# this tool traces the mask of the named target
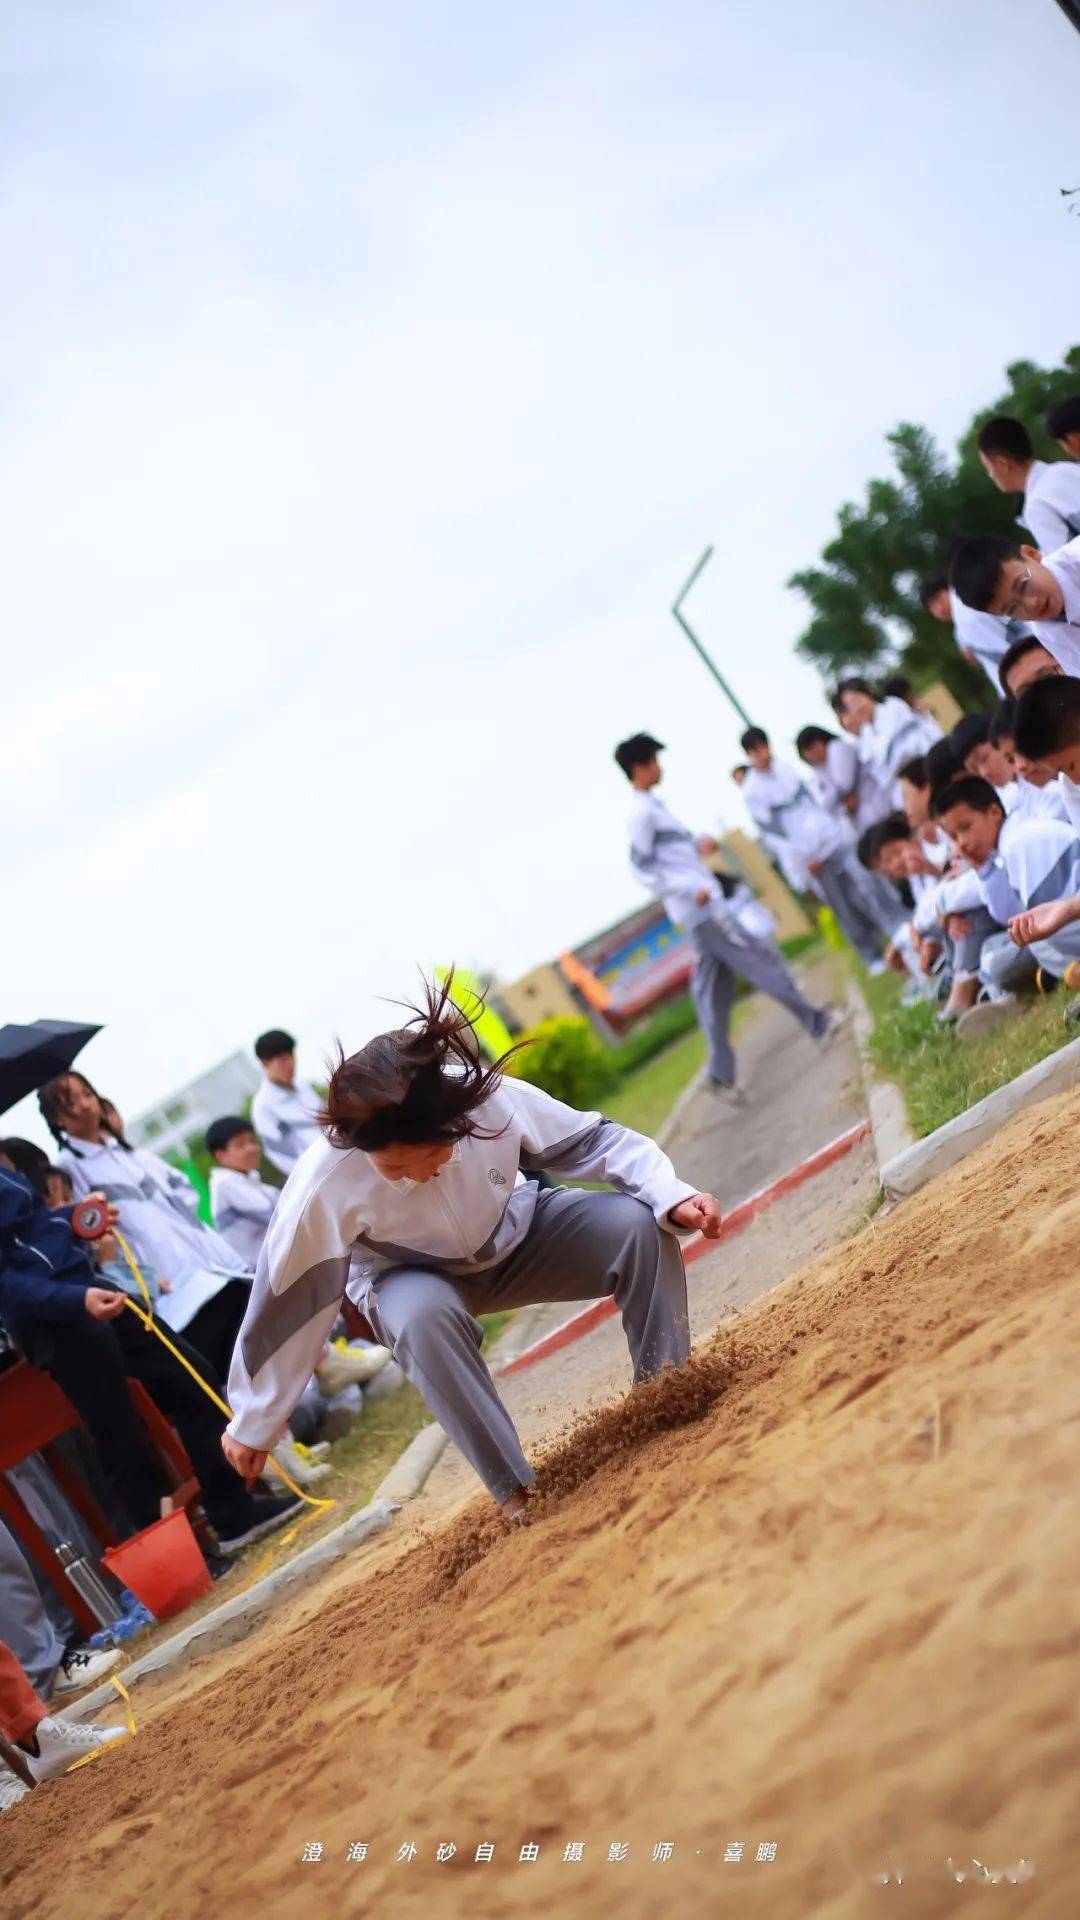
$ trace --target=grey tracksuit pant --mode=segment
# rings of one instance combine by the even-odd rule
[[[40,1694],[47,1696],[64,1652],[64,1642],[46,1612],[36,1584],[20,1549],[4,1522],[0,1520],[0,1636],[23,1667],[30,1682]]]
[[[821,862],[818,884],[844,935],[866,963],[874,961],[881,953],[882,935],[888,938],[905,919],[905,911],[895,888],[881,876],[872,875],[862,868],[853,849],[845,845]]]
[[[828,1016],[805,999],[778,950],[712,917],[691,928],[691,937],[697,956],[691,987],[696,1011],[708,1045],[707,1071],[711,1079],[729,1086],[735,1083],[736,1060],[728,1038],[736,974],[787,1007],[815,1039],[826,1031]]]
[[[557,1188],[540,1192],[529,1232],[507,1260],[466,1278],[418,1268],[390,1267],[378,1275],[364,1305],[372,1327],[424,1398],[432,1413],[499,1503],[536,1478],[480,1352],[483,1332],[475,1314],[546,1302],[592,1300],[612,1293],[621,1313],[637,1381],[689,1357],[690,1341],[685,1272],[678,1237],[659,1227],[649,1207],[631,1196]]]

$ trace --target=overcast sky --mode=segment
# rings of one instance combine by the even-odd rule
[[[670,744],[667,798],[697,828],[736,823],[736,722],[670,618],[670,601],[707,541],[717,554],[687,610],[783,753],[800,723],[827,718],[817,677],[791,650],[807,612],[783,581],[819,553],[841,503],[884,467],[883,433],[901,417],[925,421],[950,445],[1015,357],[1053,362],[1080,333],[1080,230],[1058,189],[1080,184],[1080,40],[1050,0],[789,0],[412,5],[8,1],[3,21],[3,429],[0,480],[6,653],[0,799],[6,824],[2,1017],[101,1020],[85,1067],[129,1115],[275,1023],[300,1033],[302,1066],[316,1075],[334,1032],[352,1049],[391,1018],[377,1001],[415,986],[417,966],[455,958],[512,977],[640,902],[624,852],[628,791],[610,756],[618,737],[646,726]]]

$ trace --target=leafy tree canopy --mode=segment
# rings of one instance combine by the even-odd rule
[[[918,581],[944,567],[950,543],[957,533],[979,531],[1015,535],[1018,502],[999,493],[987,479],[975,452],[975,437],[984,420],[1003,412],[1025,421],[1040,457],[1059,458],[1062,450],[1045,435],[1044,416],[1050,402],[1080,392],[1080,345],[1069,349],[1060,368],[1048,370],[1022,360],[1006,368],[1007,389],[975,417],[959,443],[956,460],[951,465],[926,427],[903,422],[887,435],[896,470],[894,478],[870,480],[863,505],[847,504],[839,509],[837,535],[824,547],[819,564],[795,573],[787,584],[802,593],[812,608],[812,617],[796,646],[832,682],[844,672],[881,672],[898,666],[919,686],[941,679],[965,707],[986,705],[986,677],[961,656],[949,627],[933,620],[918,603]]]

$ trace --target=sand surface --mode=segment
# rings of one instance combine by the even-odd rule
[[[138,1739],[27,1800],[0,1821],[0,1885],[4,1915],[69,1920],[101,1915],[249,1916],[401,1909],[439,1916],[742,1914],[846,1916],[1000,1911],[1057,1918],[1080,1913],[1079,1535],[1075,1508],[1080,1449],[1077,1139],[1080,1099],[1070,1094],[1017,1119],[961,1167],[720,1326],[689,1368],[596,1413],[551,1451],[529,1525],[511,1532],[478,1501],[419,1546],[335,1587],[316,1617],[263,1633],[144,1718]],[[955,1884],[945,1863],[964,1871],[1034,1865],[1026,1884]],[[903,1886],[872,1884],[888,1866],[903,1872]]]

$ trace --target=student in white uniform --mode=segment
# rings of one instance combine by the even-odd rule
[[[1045,425],[1048,435],[1057,441],[1067,455],[1074,461],[1080,462],[1080,395],[1074,395],[1053,403],[1048,410],[1045,419]]]
[[[452,1003],[450,979],[405,1028],[378,1036],[336,1068],[327,1091],[328,1134],[307,1153],[286,1184],[265,1243],[229,1383],[234,1414],[223,1443],[228,1458],[245,1480],[257,1473],[303,1389],[346,1288],[506,1514],[524,1517],[525,1490],[536,1477],[481,1355],[479,1313],[533,1303],[584,1300],[612,1293],[621,1310],[637,1381],[687,1361],[691,1347],[680,1234],[699,1232],[716,1239],[722,1222],[717,1200],[681,1180],[655,1143],[594,1113],[581,1113],[477,1058],[470,1022]],[[609,1183],[616,1192],[587,1192],[559,1185],[541,1191],[524,1173],[541,1168],[558,1177]]]
[[[775,947],[752,937],[726,903],[717,877],[706,864],[702,853],[715,851],[715,843],[706,837],[699,840],[673,816],[654,791],[663,776],[657,756],[664,747],[649,734],[637,734],[620,743],[613,757],[635,790],[636,801],[630,824],[630,865],[638,881],[661,900],[673,925],[686,928],[697,955],[690,989],[708,1045],[708,1081],[717,1096],[741,1105],[743,1096],[736,1086],[736,1061],[728,1038],[735,980],[738,975],[788,1008],[813,1039],[827,1040],[840,1023],[840,1016],[808,1003]]]
[[[951,976],[949,995],[939,1017],[945,1023],[957,1021],[974,1005],[980,988],[980,964],[984,942],[1002,929],[984,906],[976,877],[970,868],[954,873],[946,871],[944,859],[951,859],[951,849],[944,833],[936,843],[929,839],[930,828],[915,829],[904,815],[898,813],[866,831],[859,843],[859,858],[869,869],[882,871],[895,881],[907,880],[915,903],[908,937],[918,953],[923,974],[932,972],[939,955],[944,951]]]
[[[1041,763],[1057,775],[1056,785],[1070,824],[1080,835],[1080,679],[1067,676],[1054,676],[1033,684],[1017,701],[1015,713],[1015,743],[1017,751],[1029,761]]]
[[[230,1243],[252,1273],[281,1191],[260,1178],[261,1147],[250,1121],[240,1116],[225,1116],[212,1122],[205,1136],[205,1148],[215,1163],[209,1177],[211,1214],[215,1231]]]
[[[997,489],[1006,494],[1023,494],[1023,506],[1018,520],[1029,530],[1042,553],[1051,553],[1080,535],[1080,469],[1071,461],[1045,463],[1037,459],[1031,438],[1022,422],[1008,416],[998,416],[985,423],[978,433],[976,444],[980,462]]]
[[[1053,769],[1043,761],[1030,758],[1017,748],[1015,737],[1015,702],[1004,699],[993,713],[990,726],[990,739],[1011,769],[1016,788],[1016,798],[1010,811],[1021,810],[1032,816],[1043,816],[1067,821],[1070,817],[1068,806]]]
[[[321,1103],[313,1087],[296,1077],[295,1039],[284,1030],[270,1029],[255,1040],[254,1050],[263,1070],[263,1079],[252,1100],[252,1122],[267,1158],[276,1169],[287,1176],[308,1146],[320,1138],[317,1118]]]
[[[863,676],[847,676],[839,684],[830,701],[844,729],[855,738],[859,754],[894,806],[899,800],[896,785],[899,768],[916,755],[927,751],[939,736],[941,730],[935,730],[903,700],[893,696],[881,700]]]
[[[957,646],[971,664],[981,667],[997,691],[999,687],[999,672],[1001,660],[1013,642],[1030,631],[1024,622],[1006,619],[967,607],[950,585],[946,573],[926,578],[920,585],[920,600],[926,611],[939,622],[952,625]]]
[[[168,1286],[156,1303],[157,1314],[202,1354],[219,1380],[226,1376],[235,1339],[245,1311],[253,1268],[231,1245],[197,1218],[198,1196],[185,1175],[146,1148],[136,1148],[106,1127],[98,1094],[84,1076],[73,1070],[49,1082],[38,1095],[42,1115],[61,1148],[57,1164],[68,1174],[77,1200],[101,1191],[119,1211],[119,1227],[138,1262],[145,1261]]]
[[[811,725],[801,729],[795,743],[799,757],[810,769],[816,796],[827,811],[848,822],[854,842],[870,826],[887,817],[890,811],[889,798],[869,767],[860,757],[854,739],[844,739],[822,727]]]
[[[952,579],[964,603],[1014,617],[1024,616],[1031,628],[1033,638],[1053,656],[1066,674],[1080,674],[1080,537],[1043,556],[1037,547],[1019,545],[996,536],[974,536],[957,543],[952,559]],[[1018,642],[1003,660],[1000,671],[1004,690],[1016,695],[1018,688],[1004,685],[1007,668],[1022,652]],[[1080,465],[1074,469],[1080,479]]]
[[[983,899],[992,916],[1006,926],[1016,918],[1069,899],[1080,893],[1080,840],[1071,825],[1055,820],[1005,813],[991,784],[966,776],[935,795],[934,812],[953,842],[977,871]],[[1080,926],[1069,924],[1057,928],[1050,938],[1037,938],[1028,943],[1038,965],[1074,985],[1069,969],[1080,961]],[[984,974],[993,979],[993,971],[984,964]]]
[[[968,774],[986,780],[995,787],[1005,811],[1009,813],[1021,797],[1011,764],[999,748],[990,739],[991,713],[965,714],[949,734],[949,743],[960,767]]]
[[[797,892],[812,890],[830,906],[845,936],[871,970],[883,971],[882,949],[906,916],[894,890],[890,898],[872,886],[859,866],[847,822],[822,807],[798,772],[774,760],[767,734],[754,726],[742,734],[741,745],[752,768],[743,786],[743,798],[768,848],[775,854],[786,881]]]

